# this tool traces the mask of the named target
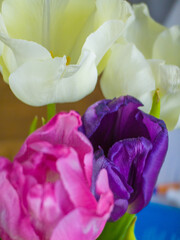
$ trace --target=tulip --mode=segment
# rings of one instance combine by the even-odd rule
[[[152,97],[157,89],[159,89],[161,104],[160,118],[164,120],[169,130],[180,127],[180,123],[179,119],[180,115],[180,89],[179,85],[180,79],[180,58],[178,52],[180,52],[180,26],[175,26],[169,29],[157,23],[150,17],[147,6],[143,4],[138,4],[133,6],[134,18],[125,31],[124,37],[122,38],[112,46],[107,65],[101,80],[101,88],[105,97],[108,98],[112,98],[127,95],[132,95],[141,101],[144,105],[143,110],[149,114],[152,104]]]
[[[96,193],[95,185],[98,174],[102,169],[106,169],[108,173],[109,184],[114,196],[114,208],[111,214],[110,220],[115,221],[119,218],[126,212],[134,214],[143,209],[150,201],[159,172],[164,161],[168,145],[168,133],[165,125],[163,121],[145,113],[137,108],[143,105],[133,97],[127,96],[112,100],[103,100],[96,103],[88,108],[83,117],[83,128],[80,130],[84,132],[91,142],[94,148],[94,158],[92,184],[92,190],[97,199],[99,198],[97,191]]]
[[[56,0],[2,0],[0,20],[0,54],[1,52],[0,63],[4,79],[9,85],[14,94],[21,100],[26,103],[34,106],[38,106],[60,102],[72,102],[80,100],[94,90],[97,80],[98,75],[97,68],[101,60],[113,43],[119,38],[131,16],[131,9],[129,4],[123,0],[112,0],[110,5],[107,0],[98,0],[94,1],[90,0],[70,0],[66,1]]]
[[[99,174],[96,184],[96,189],[100,197],[97,201],[91,192],[93,153],[92,145],[86,137],[78,129],[81,125],[81,117],[76,113],[72,111],[69,113],[60,113],[50,120],[51,121],[30,135],[26,140],[12,162],[5,158],[0,157],[0,238],[4,240],[77,240],[93,240],[97,238],[102,231],[111,212],[113,205],[113,196],[108,186],[107,172],[103,169]]]

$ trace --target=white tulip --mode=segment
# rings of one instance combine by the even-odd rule
[[[156,89],[159,89],[161,101],[161,107],[160,118],[165,121],[169,130],[180,127],[180,48],[180,26],[175,26],[169,29],[155,22],[150,16],[146,5],[143,4],[133,5],[134,15],[134,19],[126,29],[124,36],[124,40],[118,41],[111,49],[111,53],[105,70],[101,79],[101,88],[105,97],[110,98],[116,97],[122,95],[131,95],[141,100],[144,105],[144,110],[149,113],[152,103],[152,97]]]
[[[121,35],[125,27],[126,22],[131,15],[131,9],[128,3],[122,0],[113,0],[108,4],[111,14],[101,11],[101,6],[107,6],[107,0],[98,0],[96,1],[88,0],[3,0],[1,5],[0,26],[0,63],[4,80],[9,84],[12,91],[19,99],[28,104],[38,106],[59,102],[71,102],[79,100],[93,91],[96,84],[98,75],[97,70],[99,63],[108,50],[112,45]],[[121,12],[117,17],[117,7]]]

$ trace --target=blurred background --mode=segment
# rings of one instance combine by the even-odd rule
[[[143,0],[145,1],[137,0],[128,0],[133,4],[134,4],[142,2],[146,3],[149,7],[150,12],[152,17],[157,21],[160,23],[165,25],[169,27],[173,25],[175,25],[180,24],[180,1],[178,0]]]
[[[22,143],[27,136],[31,122],[36,114],[39,118],[39,125],[40,127],[42,117],[46,117],[46,108],[44,107],[38,108],[29,106],[19,101],[13,94],[9,88],[7,84],[6,85],[0,75],[0,143],[0,156],[5,156],[11,159],[16,154]],[[161,171],[158,181],[158,185],[180,183],[180,130],[175,130],[169,133],[169,148],[165,163]],[[128,1],[134,4],[137,3],[144,2],[149,5],[150,14],[155,20],[169,27],[179,24],[180,26],[180,0],[147,0],[143,1],[137,0],[130,0]],[[74,109],[81,114],[83,114],[87,107],[94,102],[103,98],[103,96],[100,90],[99,86],[97,86],[96,91],[91,94],[81,101],[76,103],[64,104],[57,104],[57,111],[60,111]],[[179,199],[176,197],[171,199],[172,195],[167,199],[163,196],[160,200],[160,202],[164,202],[166,204],[170,204],[175,205],[180,207],[180,191],[179,194]],[[155,201],[159,201],[156,197],[154,196]]]

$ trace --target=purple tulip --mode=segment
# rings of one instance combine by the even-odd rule
[[[89,107],[83,117],[83,131],[90,140],[94,148],[94,159],[92,183],[92,191],[97,198],[99,197],[96,192],[95,183],[100,170],[104,168],[107,169],[110,187],[114,195],[115,204],[110,219],[111,221],[115,221],[123,215],[126,211],[133,214],[138,212],[147,205],[151,198],[156,181],[167,151],[168,145],[168,133],[165,125],[163,121],[145,113],[138,109],[138,107],[143,105],[135,98],[128,96],[127,96],[112,100],[102,100]]]

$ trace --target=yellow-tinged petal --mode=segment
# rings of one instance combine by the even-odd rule
[[[32,41],[36,41],[34,42],[40,43],[42,42],[42,38],[43,12],[43,6],[44,0],[4,0],[2,4],[2,14],[7,30],[9,34],[12,38],[22,39]]]
[[[99,26],[104,22],[110,20],[119,20],[123,22],[124,24],[123,31],[121,31],[121,35],[123,35],[124,30],[126,29],[133,19],[133,11],[131,6],[127,1],[121,0],[110,0],[112,1],[106,0],[97,0],[96,3],[96,7],[97,9],[95,15],[95,26]],[[109,58],[110,54],[108,51],[102,59],[98,66],[98,74],[101,74],[105,67]]]
[[[50,9],[50,37],[51,35],[50,44],[51,49],[56,56],[63,56],[64,54],[70,56],[72,59],[72,62],[75,63],[80,55],[82,46],[86,39],[87,35],[83,35],[82,44],[77,49],[76,45],[76,55],[71,57],[71,52],[72,52],[74,47],[81,36],[81,32],[82,32],[91,15],[95,9],[95,1],[89,0],[78,0],[74,1],[74,0],[63,1],[55,0],[51,0]],[[91,32],[86,28],[88,36]],[[93,21],[91,24],[93,25]]]
[[[160,118],[164,120],[166,124],[169,131],[180,127],[180,94],[178,93],[174,93],[176,94],[169,94],[164,96],[161,101],[161,111]]]
[[[114,19],[123,21],[125,24],[133,14],[132,8],[130,4],[126,1],[122,0],[96,0],[96,9],[97,7],[96,16],[96,24],[99,26],[104,22],[108,20],[112,20]]]
[[[51,0],[4,0],[2,6],[2,12],[3,18],[9,34],[12,38],[22,39],[36,42],[42,45],[53,52],[56,56],[70,55],[74,45],[78,39],[79,35],[81,32],[89,17],[95,9],[95,2],[88,0],[69,0],[67,1]],[[80,55],[80,48],[78,53]]]
[[[10,73],[6,66],[6,64],[4,62],[2,57],[0,57],[0,71],[3,76],[4,81],[7,83],[9,82],[9,79]]]
[[[51,58],[51,55],[49,51],[45,48],[37,43],[19,39],[14,39],[10,38],[4,34],[2,33],[0,33],[0,40],[9,47],[12,51],[14,55],[14,57],[16,61],[17,66],[15,67],[21,66],[19,65],[26,63],[24,62],[30,61],[34,59],[42,59],[40,60]],[[15,69],[11,70],[13,71],[10,70],[10,72],[14,71]],[[7,63],[8,65],[8,60]]]
[[[165,93],[162,89],[161,83],[160,70],[160,66],[165,64],[165,62],[161,60],[154,59],[150,59],[146,61],[149,63],[149,64],[151,68],[153,75],[153,76],[155,80],[156,90],[157,88],[161,90],[160,93],[160,97],[162,97]]]
[[[156,82],[156,88],[159,88],[160,90],[160,97],[162,97],[168,94],[173,94],[179,92],[180,94],[180,68],[177,66],[173,65],[169,65],[165,64],[165,62],[161,60],[148,60],[149,65],[150,64],[153,74],[154,78]]]
[[[82,52],[85,50],[87,50],[94,53],[96,56],[96,65],[98,65],[102,58],[108,50],[113,44],[121,35],[123,30],[124,30],[124,24],[122,21],[118,20],[109,20],[99,27],[97,31],[91,34],[86,40],[85,44],[83,45]]]
[[[162,64],[162,65],[158,66],[160,67],[160,86],[163,91],[164,89],[164,95],[167,94],[174,94],[178,92],[180,95],[180,68],[178,66]]]
[[[97,80],[97,66],[103,57],[117,39],[121,36],[125,26],[124,22],[126,17],[123,9],[120,15],[123,15],[123,21],[118,19],[119,15],[112,18],[108,16],[106,21],[99,28],[95,22],[95,1],[89,0],[71,0],[67,1],[49,0],[4,0],[2,6],[2,12],[3,20],[7,28],[7,32],[0,32],[0,40],[7,46],[3,46],[2,62],[7,68],[10,74],[9,83],[12,90],[18,98],[30,105],[43,105],[55,102],[68,102],[77,101],[93,91]],[[114,0],[113,6],[118,5],[122,0]],[[73,64],[77,62],[77,65],[67,65],[70,63],[69,58]],[[89,26],[87,31],[85,34],[85,26]],[[70,57],[65,57],[61,58],[64,54]],[[107,5],[107,0],[100,0],[105,2]],[[115,7],[116,14],[119,14]],[[76,44],[80,40],[81,44]],[[95,32],[92,31],[97,28]]]
[[[11,69],[13,58],[9,57],[8,56],[12,53],[10,53],[11,51],[8,47],[4,45],[4,43],[0,41],[0,65],[1,69],[0,70],[3,76],[4,80],[4,81],[8,83],[8,79],[10,74],[9,68]],[[0,32],[6,34],[7,34],[7,32],[1,13],[0,15]],[[2,1],[0,1],[0,6],[1,8]],[[8,58],[10,61],[11,62],[7,62]],[[8,54],[9,51],[10,54]]]
[[[10,87],[16,96],[23,101],[28,104],[35,106],[39,106],[51,103],[62,102],[71,102],[76,101],[82,98],[91,92],[92,92],[95,87],[97,79],[97,71],[95,63],[95,55],[90,52],[84,52],[84,56],[83,60],[80,65],[72,65],[66,66],[66,57],[61,58],[57,58],[41,61],[34,61],[28,62],[17,69],[10,77],[9,81]]]
[[[132,15],[133,15],[131,6],[130,5],[127,1],[121,0],[110,0],[112,1],[106,0],[98,0],[93,2],[96,3],[96,8],[88,19],[88,20],[82,30],[70,55],[72,59],[72,62],[75,62],[82,46],[84,44],[84,40],[88,37],[88,35],[98,29],[101,25],[107,21],[112,20],[119,20],[123,22],[127,26],[128,24],[131,20]],[[99,74],[103,70],[105,65],[106,65],[108,57],[108,55],[106,55],[102,60],[99,67]],[[122,35],[122,30],[121,33]]]
[[[175,128],[180,127],[180,74],[180,69],[178,66],[170,65],[165,64],[165,62],[161,60],[150,60],[148,61],[151,67],[155,81],[156,81],[156,86],[160,91],[161,105],[160,118],[164,120],[167,126],[168,130],[172,130]]]
[[[0,11],[1,9],[1,8],[3,0],[0,0]]]
[[[8,76],[2,76],[5,77],[4,81],[8,82],[8,79],[5,78],[10,75],[10,73],[11,73],[16,70],[18,65],[17,66],[17,62],[13,53],[11,49],[5,45],[3,49],[2,58],[1,56],[2,60],[1,63],[2,61],[3,74],[4,72],[5,70],[5,75],[8,74],[7,75]]]
[[[153,51],[153,58],[157,59],[161,59],[165,61],[167,63],[165,64],[175,65],[179,67],[180,67],[180,26],[174,26],[173,28],[167,29],[160,34],[157,38],[154,44]]]
[[[156,22],[150,17],[148,9],[146,5],[144,4],[138,4],[133,6],[135,16],[134,20],[127,29],[126,36],[127,40],[134,43],[136,46],[143,54],[147,59],[152,57],[152,51],[153,45],[157,37],[165,28],[165,27],[161,25]]]
[[[118,97],[122,95],[131,95],[137,98],[142,101],[145,106],[145,111],[149,112],[152,102],[152,91],[155,90],[155,81],[150,67],[148,63],[144,57],[138,49],[133,44],[124,42],[125,43],[119,43],[115,44],[112,48],[112,52],[110,58],[102,76],[101,81],[101,88],[103,93],[106,98],[111,98]]]

